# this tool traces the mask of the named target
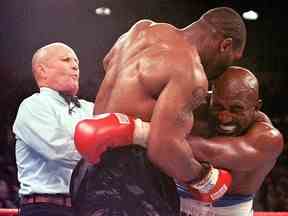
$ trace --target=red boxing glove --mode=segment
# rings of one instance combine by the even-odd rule
[[[214,168],[210,165],[210,167],[207,175],[200,181],[196,183],[192,184],[186,183],[187,186],[193,198],[199,201],[209,203],[213,202],[217,200],[223,196],[228,190],[232,182],[232,177],[230,173],[228,171]]]
[[[75,128],[74,139],[75,144],[77,151],[81,154],[83,158],[92,163],[96,163],[99,162],[101,155],[109,148],[113,148],[132,144],[136,144],[144,146],[147,140],[149,129],[149,123],[144,122],[140,119],[135,119],[124,114],[118,113],[108,113],[104,114],[97,115],[90,119],[85,119],[78,122]]]

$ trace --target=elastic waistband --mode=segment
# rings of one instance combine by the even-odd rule
[[[225,207],[240,204],[248,201],[253,200],[254,196],[255,195],[252,194],[248,195],[225,195],[218,200],[213,203],[213,206],[216,207]]]
[[[244,195],[231,195],[227,194],[229,195],[225,195],[218,200],[213,203],[212,205],[215,207],[225,207],[235,205],[252,200],[254,198],[254,194]],[[177,185],[177,191],[179,196],[183,198],[188,198],[193,199],[193,198],[187,188],[178,184]]]

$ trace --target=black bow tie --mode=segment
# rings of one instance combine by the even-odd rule
[[[79,108],[81,107],[80,101],[79,100],[77,96],[72,96],[71,98],[71,102],[74,103],[75,106]]]
[[[59,94],[62,96],[69,106],[69,113],[70,115],[75,107],[76,107],[80,108],[81,106],[81,105],[77,96],[74,96],[68,95],[64,93],[60,92]],[[72,107],[71,105],[72,103]]]

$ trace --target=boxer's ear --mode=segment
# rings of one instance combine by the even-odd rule
[[[228,37],[230,38],[225,38],[220,44],[220,52],[225,52],[229,51],[228,52],[232,50],[233,46],[232,48],[232,40],[233,42],[232,38]]]
[[[261,99],[258,99],[255,106],[256,111],[261,109],[262,105],[263,104]]]

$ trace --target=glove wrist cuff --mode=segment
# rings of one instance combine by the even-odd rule
[[[202,177],[200,180],[196,181],[194,179],[190,181],[185,182],[185,183],[188,187],[192,187],[194,189],[199,190],[197,191],[202,192],[206,193],[210,190],[216,185],[218,177],[219,177],[219,170],[214,168],[213,167],[210,163],[206,162],[201,162],[201,164],[203,168]]]
[[[134,122],[135,126],[133,136],[133,143],[141,146],[145,148],[147,147],[148,136],[150,128],[150,124],[147,122],[145,122],[138,118],[139,119],[135,119]]]

